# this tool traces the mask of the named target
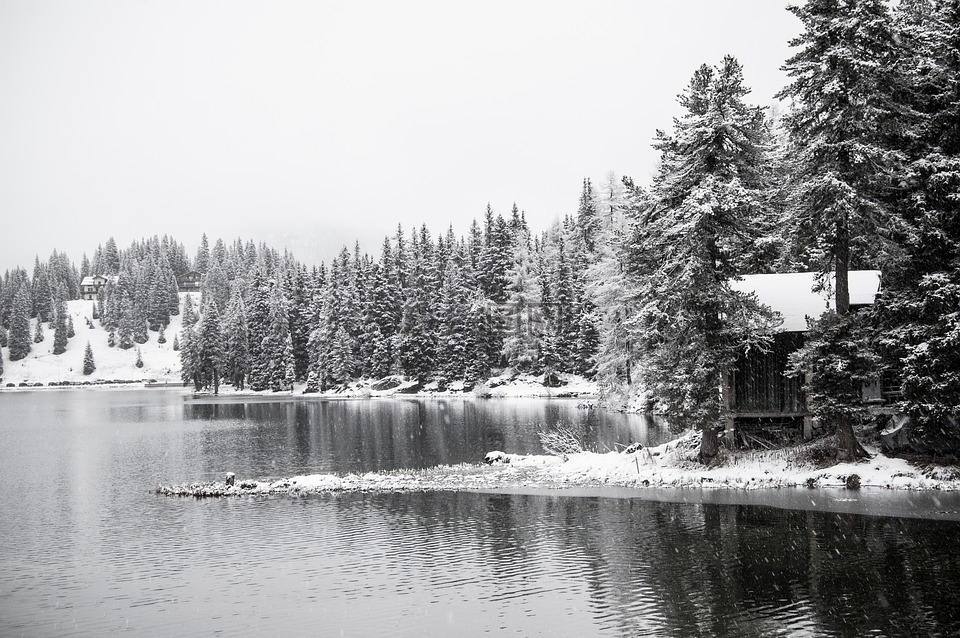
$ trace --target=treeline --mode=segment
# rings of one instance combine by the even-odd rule
[[[307,391],[322,391],[358,378],[380,378],[396,374],[442,385],[459,380],[471,385],[486,380],[494,371],[509,366],[521,373],[570,372],[594,376],[599,340],[597,310],[586,293],[586,267],[597,259],[595,243],[599,219],[591,182],[585,181],[581,209],[550,230],[533,236],[516,205],[507,218],[488,208],[481,223],[475,220],[464,238],[450,230],[435,238],[425,226],[406,234],[401,228],[384,240],[378,256],[344,248],[330,264],[309,269],[289,257],[277,263],[259,259],[243,273],[232,278],[214,254],[202,282],[204,309],[198,325],[185,333],[181,345],[184,377],[200,387],[214,386],[222,377],[235,386],[286,391],[295,381],[307,382]]]
[[[504,366],[530,373],[571,372],[597,378],[608,397],[647,394],[677,420],[702,427],[706,462],[716,456],[721,374],[748,349],[768,347],[778,319],[729,284],[743,274],[816,270],[834,275],[834,310],[812,324],[806,346],[792,358],[795,373],[812,372],[809,388],[815,417],[838,432],[841,456],[862,455],[851,428],[869,416],[858,389],[867,380],[882,375],[900,380],[901,409],[915,420],[915,435],[960,440],[960,81],[960,8],[954,0],[904,0],[892,8],[881,0],[812,0],[791,10],[804,26],[784,67],[791,81],[778,95],[787,105],[783,113],[750,105],[741,67],[733,56],[697,69],[679,98],[682,111],[670,131],[656,132],[661,167],[647,189],[612,175],[597,186],[585,179],[577,209],[545,232],[531,230],[516,206],[507,216],[488,211],[462,235],[399,228],[374,255],[345,248],[331,263],[309,268],[292,257],[249,242],[203,242],[192,260],[173,239],[152,239],[118,252],[112,241],[76,269],[60,254],[35,265],[33,277],[19,269],[5,275],[0,293],[0,320],[21,349],[24,315],[51,318],[85,273],[114,275],[101,300],[102,321],[124,344],[148,338],[175,314],[174,279],[191,268],[202,272],[203,308],[185,308],[181,343],[184,378],[202,387],[228,382],[236,387],[283,390],[300,380],[313,392],[364,378],[399,374],[425,381],[479,383]],[[881,268],[885,288],[871,310],[849,313],[848,270]]]

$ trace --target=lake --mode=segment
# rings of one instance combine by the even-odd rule
[[[537,426],[563,421],[581,427],[599,451],[635,441],[653,445],[671,437],[667,429],[641,416],[609,415],[562,400],[420,400],[324,401],[285,397],[195,400],[177,390],[65,390],[0,393],[0,636],[87,636],[113,632],[157,636],[211,635],[430,636],[497,634],[569,636],[761,636],[960,635],[960,522],[790,508],[790,496],[729,495],[722,504],[700,494],[597,491],[581,496],[552,492],[353,494],[194,500],[156,496],[156,484],[220,479],[227,470],[242,478],[282,477],[305,473],[385,470],[477,462],[487,450],[540,454]],[[912,498],[940,504],[938,498],[888,492],[876,498],[897,501],[907,512]]]

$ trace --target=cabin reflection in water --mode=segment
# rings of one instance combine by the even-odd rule
[[[735,365],[723,373],[724,424],[728,440],[748,441],[758,434],[782,439],[812,437],[816,426],[808,410],[801,376],[787,376],[789,355],[803,346],[808,318],[817,318],[833,306],[833,275],[827,278],[821,290],[817,290],[817,273],[787,273],[779,274],[748,275],[730,284],[735,290],[754,293],[761,302],[780,314],[784,320],[767,353],[754,349],[742,355]],[[880,289],[880,271],[850,271],[849,284],[851,309],[872,305]]]

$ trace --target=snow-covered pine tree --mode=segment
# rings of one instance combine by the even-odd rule
[[[437,311],[437,337],[436,366],[438,375],[448,381],[464,379],[466,367],[467,319],[466,294],[461,277],[462,253],[459,260],[456,256],[451,256],[447,263]]]
[[[185,295],[183,303],[183,315],[182,322],[184,326],[191,326],[195,325],[198,319],[196,312],[192,294],[189,293]]]
[[[67,319],[67,335],[68,339],[76,336],[74,324],[72,316],[68,314]]]
[[[270,302],[270,282],[266,280],[262,271],[259,267],[254,274],[250,295],[250,301],[247,314],[247,320],[249,340],[249,367],[248,378],[250,388],[255,391],[261,391],[266,389],[270,386],[269,359],[271,354],[266,346],[270,328],[271,309]]]
[[[39,317],[40,322],[48,322],[52,319],[53,309],[53,292],[50,281],[48,268],[45,264],[41,264],[39,257],[36,257],[33,274],[32,287],[33,315]]]
[[[246,309],[241,292],[241,288],[238,284],[234,289],[226,313],[224,324],[224,335],[225,349],[223,355],[223,375],[233,386],[237,390],[243,390],[249,369],[248,335]]]
[[[328,382],[332,385],[346,384],[351,378],[352,371],[355,366],[352,350],[352,341],[343,326],[339,326],[333,335],[329,348],[329,361],[327,366]]]
[[[600,219],[595,260],[585,272],[585,296],[598,308],[599,338],[596,368],[598,381],[604,400],[622,405],[633,392],[632,356],[627,319],[633,314],[633,284],[626,274],[623,255],[628,219],[633,219],[646,195],[644,191],[634,186],[631,180],[619,178],[611,172],[599,192],[598,212]]]
[[[88,341],[85,348],[83,364],[83,373],[86,377],[93,373],[96,369],[92,348],[90,342]]]
[[[43,327],[43,322],[38,315],[35,328],[33,341],[36,343],[40,343],[44,341],[45,335]]]
[[[120,257],[117,245],[115,240],[111,235],[104,246],[102,253],[102,258],[99,269],[97,269],[97,274],[108,275],[117,275],[120,271]]]
[[[230,286],[225,273],[218,263],[214,261],[210,265],[208,269],[201,279],[201,297],[205,304],[212,302],[216,304],[218,308],[226,308],[231,296]]]
[[[908,0],[898,4],[893,15],[901,50],[899,71],[905,76],[903,98],[912,113],[902,148],[906,156],[906,168],[895,199],[897,212],[904,219],[893,235],[903,250],[896,264],[885,273],[883,291],[873,310],[880,349],[888,376],[900,380],[903,396],[899,408],[913,419],[912,440],[924,449],[941,454],[956,454],[960,447],[960,318],[956,311],[960,302],[960,111],[960,3],[942,0]]]
[[[409,284],[406,293],[398,339],[398,353],[400,372],[406,376],[415,378],[422,383],[426,382],[433,371],[436,351],[436,345],[434,329],[435,319],[432,313],[428,283],[432,275],[427,271],[431,266],[431,256],[429,234],[423,233],[418,240],[415,234],[411,254],[411,264],[408,268],[407,280]]]
[[[140,348],[138,347],[136,350],[136,354],[135,367],[139,369],[144,367],[144,362],[143,362]]]
[[[131,306],[131,302],[126,298],[121,302],[120,319],[120,323],[117,329],[117,343],[118,347],[125,350],[134,346],[134,334],[135,320]]]
[[[165,326],[161,325],[158,333],[157,342],[159,344],[163,344],[167,342],[165,335]]]
[[[626,254],[640,304],[631,322],[644,386],[676,421],[698,427],[702,432],[700,460],[708,463],[720,452],[717,434],[721,408],[720,400],[721,370],[748,347],[760,347],[769,337],[773,324],[754,299],[731,289],[729,280],[738,275],[735,262],[743,242],[749,242],[754,233],[751,225],[763,185],[758,180],[758,167],[764,162],[757,143],[762,117],[760,110],[749,106],[742,100],[749,90],[743,86],[741,65],[729,55],[719,67],[700,66],[679,100],[685,114],[676,120],[671,136],[659,131],[655,148],[661,151],[661,167],[652,186],[650,204],[642,212]]]
[[[222,365],[223,357],[223,337],[219,313],[215,302],[212,301],[205,305],[200,322],[197,325],[196,332],[193,336],[193,366],[195,375],[199,378],[200,388],[213,388],[214,395],[219,393],[219,383],[223,369]]]
[[[520,372],[535,373],[540,372],[540,359],[541,313],[539,289],[537,282],[536,266],[529,250],[529,232],[520,227],[516,240],[512,266],[508,271],[508,297],[504,321],[506,332],[503,349],[503,354],[509,366]]]
[[[55,311],[53,320],[54,326],[54,330],[53,355],[63,354],[66,350],[68,340],[67,311],[66,301],[59,299],[55,302]]]
[[[202,390],[202,379],[197,362],[197,344],[198,338],[193,327],[189,327],[185,326],[182,331],[182,338],[180,342],[181,378],[184,383],[193,383],[196,391]]]
[[[172,348],[175,352],[180,350],[180,346],[179,339],[177,334],[175,334],[174,337],[174,341],[172,345]]]
[[[860,0],[840,3],[835,0],[810,0],[803,5],[788,7],[803,23],[804,32],[790,43],[798,50],[783,66],[792,81],[777,97],[790,100],[793,107],[785,119],[796,161],[789,206],[796,234],[794,244],[811,256],[811,265],[824,273],[834,273],[836,322],[845,321],[849,312],[848,272],[852,267],[881,266],[888,256],[889,245],[883,228],[897,225],[887,197],[898,180],[903,158],[895,143],[906,115],[894,97],[901,93],[902,81],[898,76],[899,52],[890,14],[885,0]],[[825,425],[837,430],[838,459],[855,459],[867,454],[855,439],[849,413],[835,412],[837,419]],[[849,334],[832,324],[822,328],[823,338]],[[835,344],[837,356],[849,351],[846,341]],[[804,369],[814,369],[818,362],[814,358],[804,363]],[[822,357],[826,344],[810,355]],[[862,348],[869,348],[866,336],[861,336]]]
[[[268,367],[269,387],[274,392],[290,390],[292,386],[292,379],[288,384],[288,376],[293,367],[293,361],[292,342],[290,338],[288,311],[288,304],[281,284],[273,280],[269,300],[270,311],[268,331],[264,344],[264,354],[268,359]]]
[[[194,270],[202,273],[208,272],[210,255],[209,248],[209,244],[206,233],[203,233],[194,261]]]

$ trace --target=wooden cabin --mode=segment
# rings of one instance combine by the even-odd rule
[[[178,288],[180,292],[200,292],[201,282],[203,274],[197,271],[188,271],[178,277]]]
[[[737,363],[723,374],[724,423],[728,440],[733,441],[738,431],[762,428],[769,430],[786,430],[810,438],[813,433],[813,424],[802,389],[803,379],[785,376],[789,355],[803,346],[808,317],[815,318],[834,306],[832,276],[823,291],[814,291],[817,273],[788,273],[745,276],[731,284],[734,289],[756,294],[760,302],[769,306],[783,317],[783,321],[768,353],[754,350],[743,355]],[[850,271],[849,282],[851,309],[873,304],[880,289],[880,271]]]

